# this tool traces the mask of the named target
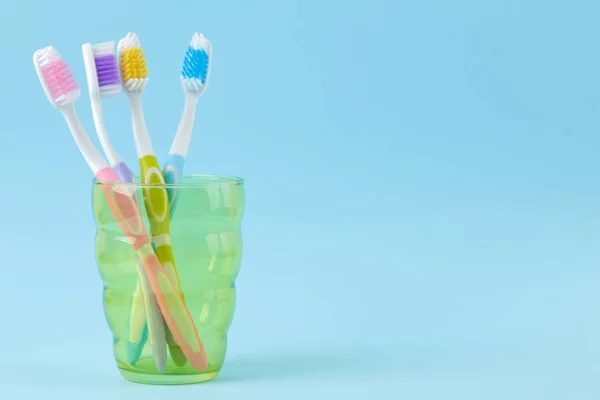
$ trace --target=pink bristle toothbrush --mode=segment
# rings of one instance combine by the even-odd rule
[[[101,144],[105,154],[111,166],[123,182],[133,183],[133,173],[114,148],[110,141],[104,124],[101,103],[101,98],[117,97],[121,92],[121,85],[117,60],[114,53],[115,47],[114,42],[106,42],[97,45],[87,44],[82,45],[82,51],[94,123]],[[133,366],[138,360],[149,336],[156,368],[160,372],[164,372],[167,360],[166,349],[166,339],[164,322],[154,296],[146,284],[143,269],[138,259],[138,283],[132,300],[128,330],[128,339],[125,344],[125,350],[127,361]]]
[[[113,171],[94,146],[77,117],[74,106],[75,101],[79,98],[80,92],[69,68],[54,48],[50,46],[34,52],[33,62],[42,87],[51,104],[61,112],[83,157],[96,177],[100,181],[116,182],[113,189],[108,185],[102,185],[108,204],[121,229],[128,239],[142,264],[152,290],[156,296],[159,307],[174,339],[181,348],[189,361],[197,369],[202,370],[208,367],[205,351],[190,313],[176,285],[165,272],[152,247],[150,238],[146,232],[141,212],[130,189],[116,183],[120,182],[118,175]]]

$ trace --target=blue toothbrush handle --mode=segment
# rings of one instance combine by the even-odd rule
[[[179,184],[181,181],[185,159],[184,157],[178,154],[169,154],[163,168],[163,174],[166,184]],[[178,197],[177,189],[173,188],[167,188],[168,195],[169,201],[171,218],[174,213]]]
[[[135,365],[142,353],[144,347],[148,339],[148,328],[146,322],[146,310],[144,298],[145,295],[139,283],[132,298],[129,317],[127,337],[125,341],[125,354],[127,362],[131,365]],[[138,265],[138,274],[144,273],[143,272]]]

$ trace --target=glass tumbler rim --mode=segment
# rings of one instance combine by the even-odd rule
[[[151,187],[151,188],[180,189],[198,189],[212,187],[240,186],[244,184],[243,178],[231,175],[215,174],[185,174],[183,175],[180,183],[174,184],[168,184],[168,183],[160,185],[152,184],[142,184],[140,175],[136,174],[134,177],[134,182],[129,183],[125,182],[106,181],[95,178],[93,180],[93,185],[118,185],[122,187],[128,187],[133,189],[137,189]]]

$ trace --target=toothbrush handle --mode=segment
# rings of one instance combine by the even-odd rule
[[[156,254],[164,267],[176,280],[177,288],[180,289],[180,282],[170,242],[170,223],[168,194],[165,188],[144,187],[143,192],[143,197],[150,223],[150,228],[155,248]],[[147,185],[164,185],[165,181],[154,153],[143,116],[141,98],[141,92],[129,93],[132,122],[137,153],[139,157],[139,161],[142,184]]]
[[[187,153],[191,139],[195,117],[196,109],[200,94],[188,92],[186,91],[184,108],[177,131],[170,150],[168,154],[179,154],[184,157],[188,154]]]
[[[167,159],[163,169],[163,174],[167,184],[178,184],[181,180],[183,172],[183,167],[191,139],[195,118],[197,104],[201,93],[185,91],[185,103],[182,115]],[[177,201],[177,190],[174,188],[168,188],[169,203],[171,210],[173,214]]]
[[[151,288],[156,297],[158,305],[175,341],[179,345],[189,361],[197,369],[202,370],[208,367],[205,351],[192,317],[175,282],[168,276],[152,247],[150,239],[146,233],[141,213],[132,195],[126,192],[124,188],[119,190],[117,183],[114,188],[108,185],[103,185],[102,188],[110,208],[122,231],[129,239],[132,246],[140,260]],[[106,168],[99,171],[96,175],[97,179],[105,181],[118,181],[118,175],[110,168]]]
[[[150,244],[150,239],[146,232],[143,219],[133,194],[128,193],[128,188],[118,186],[119,178],[111,168],[105,168],[97,172],[96,177],[98,180],[116,183],[114,187],[109,185],[102,185],[102,189],[112,213],[124,234],[127,236],[134,250],[137,250]]]
[[[167,185],[175,185],[180,183],[185,159],[184,157],[178,154],[170,154],[163,168],[163,176]],[[171,357],[177,366],[181,366],[185,365],[186,361],[185,357],[180,348],[178,347],[168,330],[166,337]],[[172,219],[174,214],[178,196],[178,189],[168,186],[167,191],[169,202],[170,215]]]
[[[123,161],[110,142],[104,123],[102,112],[100,94],[90,94],[90,99],[92,111],[92,114],[98,138],[110,165],[121,164],[125,165]],[[123,182],[129,182],[129,181],[120,176]]]
[[[147,213],[150,221],[150,227],[155,248],[158,257],[164,267],[176,282],[178,288],[180,288],[180,282],[170,241],[170,213],[168,195],[166,188],[155,187],[145,187],[143,191],[143,195]],[[161,171],[156,157],[152,155],[147,155],[139,159],[140,169],[142,177],[142,182],[146,185],[164,185],[165,181]]]
[[[148,335],[150,339],[155,364],[159,372],[164,372],[166,367],[167,358],[166,351],[166,341],[164,321],[157,303],[156,297],[152,291],[147,277],[140,262],[139,273],[139,283],[143,296],[145,313],[147,322]]]
[[[163,175],[167,184],[177,184],[181,181],[185,159],[191,139],[195,117],[197,103],[200,95],[201,94],[186,92],[186,97],[185,104],[178,128],[167,159],[163,169]],[[177,191],[173,188],[168,188],[169,204],[173,213],[177,200]]]
[[[131,118],[135,141],[136,151],[139,156],[147,154],[155,154],[152,145],[145,122],[142,109],[141,92],[137,93],[131,93],[129,96],[131,111]]]
[[[125,344],[127,361],[132,365],[138,362],[149,335],[152,348],[152,352],[158,372],[163,372],[165,368],[166,358],[164,351],[165,336],[164,331],[164,322],[157,305],[155,297],[151,292],[149,284],[145,282],[147,279],[140,260],[136,259],[139,277],[137,287],[132,299],[129,322],[129,329],[128,340]],[[122,182],[129,183],[133,182],[133,173],[123,160],[113,166],[113,170],[118,176]],[[105,140],[102,146],[106,145],[105,152],[110,155],[111,143]],[[137,205],[137,194],[133,192],[133,197]]]
[[[141,262],[137,257],[139,280],[133,300],[130,313],[129,340],[126,344],[127,361],[133,365],[137,362],[149,337],[156,367],[159,372],[165,372],[166,360],[165,344],[168,344],[169,351],[175,364],[181,366],[185,365],[187,359],[180,347],[175,341],[169,329],[165,328],[163,317],[158,307],[156,297],[152,292]],[[112,167],[123,182],[133,182],[133,174],[124,161]],[[137,197],[134,193],[135,198],[137,203]]]
[[[180,183],[183,175],[183,167],[185,163],[185,158],[178,154],[169,154],[163,168],[163,174],[165,181],[168,185],[175,185]],[[178,193],[177,189],[172,187],[168,187],[167,190],[169,202],[171,218],[174,213],[177,201]]]
[[[126,163],[122,161],[113,166],[113,169],[115,172],[119,177],[122,182],[131,183],[133,183],[133,173]]]
[[[155,254],[151,250],[151,246],[138,249],[138,254],[144,267],[148,281],[155,295],[163,316],[174,339],[194,368],[201,370],[208,368],[208,363],[204,347],[200,339],[192,317],[178,289],[166,273]]]
[[[127,362],[131,365],[135,365],[141,356],[144,347],[148,338],[149,329],[146,323],[147,313],[145,302],[145,297],[148,295],[143,292],[139,279],[135,291],[132,297],[128,326],[127,340],[125,342],[125,355]],[[137,260],[138,268],[138,274],[143,274],[143,266],[139,260]]]
[[[183,296],[180,280],[177,271],[172,248],[170,242],[170,216],[171,204],[169,197],[168,190],[161,188],[144,188],[144,199],[147,211],[150,221],[150,226],[153,237],[153,243],[158,257],[162,264],[165,271],[174,283]],[[146,184],[165,184],[165,179],[161,171],[156,157],[152,155],[148,155],[139,159],[142,181]],[[176,365],[181,366],[186,364],[185,352],[182,354],[183,349],[179,348],[173,334],[167,330],[166,338],[171,357]]]

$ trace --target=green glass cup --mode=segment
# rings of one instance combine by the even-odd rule
[[[187,175],[176,185],[150,186],[139,183],[120,183],[94,181],[92,197],[93,211],[96,224],[96,260],[104,286],[103,302],[106,320],[112,332],[114,354],[119,371],[126,380],[139,383],[156,384],[184,384],[204,382],[215,378],[222,367],[226,353],[227,333],[233,318],[236,300],[235,281],[241,263],[242,251],[241,223],[244,211],[244,187],[242,178],[214,175]],[[202,344],[208,367],[199,369],[186,360],[185,352],[161,317],[160,308],[155,307],[158,313],[158,320],[149,313],[158,298],[145,280],[138,253],[134,250],[130,236],[125,234],[111,205],[111,197],[127,191],[138,205],[147,233],[151,236],[150,224],[143,200],[144,194],[169,189],[176,194],[177,202],[170,215],[170,238],[181,297],[188,310]],[[164,295],[167,299],[177,293]]]

